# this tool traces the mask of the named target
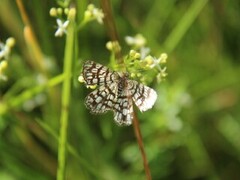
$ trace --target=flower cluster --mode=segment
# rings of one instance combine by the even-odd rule
[[[84,13],[84,18],[83,22],[88,22],[94,20],[98,20],[96,21],[100,24],[104,24],[103,23],[104,14],[102,10],[97,8],[92,4],[89,4],[86,11]]]
[[[8,61],[11,50],[15,43],[15,39],[11,37],[7,39],[5,44],[0,42],[0,80],[7,80],[7,78],[5,74],[4,73],[4,72],[6,69],[8,65]]]
[[[141,82],[146,83],[152,82],[153,78],[157,77],[158,82],[162,81],[167,74],[166,71],[166,67],[164,66],[166,63],[167,58],[167,54],[165,53],[160,54],[158,58],[153,56],[149,54],[151,49],[145,46],[146,42],[146,39],[140,34],[138,34],[134,37],[128,36],[125,39],[126,43],[132,47],[133,48],[125,58],[125,63],[127,66],[128,72],[130,72],[130,76],[134,78],[138,78]]]
[[[67,18],[70,14],[71,9],[67,8],[56,8],[54,7],[50,9],[50,16],[55,17],[56,17],[57,27],[55,34],[56,37],[61,37],[65,34],[67,34],[67,28],[69,24],[69,18]],[[97,8],[92,4],[89,4],[87,7],[86,11],[84,12],[84,16],[82,21],[81,22],[78,27],[78,29],[80,29],[87,23],[91,21],[96,20],[99,24],[103,24],[104,13],[103,12],[101,9]]]
[[[69,12],[69,8],[54,8],[54,7],[50,9],[50,16],[55,17],[56,17],[57,27],[57,31],[56,29],[55,36],[57,37],[61,37],[65,34],[67,34],[67,28],[69,24],[69,20],[66,19],[66,16],[64,19],[64,15],[67,16]]]

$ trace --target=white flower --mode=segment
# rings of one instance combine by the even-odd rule
[[[60,37],[65,33],[66,35],[67,31],[66,29],[69,23],[69,20],[68,20],[64,22],[62,20],[58,19],[56,20],[57,22],[58,28],[56,32],[55,31],[55,35],[56,37]]]
[[[10,53],[10,47],[2,43],[0,43],[0,59],[4,58],[7,59],[8,59],[8,57]]]
[[[150,68],[154,68],[155,66],[159,65],[160,61],[160,58],[153,57],[152,60],[153,61],[151,65],[150,64]]]
[[[146,47],[141,47],[140,50],[141,59],[144,59],[150,52],[150,48]]]
[[[103,21],[104,15],[101,9],[94,8],[92,14],[93,12],[93,18],[94,16],[99,24],[103,24]]]
[[[95,20],[96,19],[99,24],[102,24],[103,22],[104,14],[102,10],[103,9],[100,9],[96,8],[93,4],[89,4],[86,11],[85,12],[85,18],[84,16],[85,21]]]
[[[126,36],[125,39],[126,43],[131,46],[135,46],[135,47],[139,48],[143,47],[146,43],[146,39],[142,36],[144,35],[138,34],[137,35],[133,37],[131,36]]]
[[[161,64],[165,64],[166,63],[167,55],[166,53],[162,53],[159,58],[153,57],[152,58],[151,57],[152,61],[149,67],[151,68],[155,68],[153,67],[157,66]],[[163,69],[164,71],[166,70],[164,69]]]

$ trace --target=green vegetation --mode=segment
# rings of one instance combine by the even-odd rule
[[[197,0],[193,1],[158,0],[150,1],[112,1],[110,7],[107,0],[91,1],[94,5],[89,5],[89,1],[84,0],[74,1],[34,1],[18,0],[14,1],[0,0],[0,7],[0,160],[0,179],[6,180],[17,179],[31,180],[60,179],[76,179],[133,180],[146,179],[142,156],[138,143],[143,143],[146,156],[153,180],[166,179],[240,179],[240,62],[240,3],[234,0],[222,1]],[[135,137],[136,126],[119,127],[114,122],[112,112],[96,115],[91,114],[84,104],[85,97],[92,91],[78,81],[81,72],[82,64],[87,60],[93,60],[114,69],[123,69],[129,72],[130,77],[142,82],[156,90],[158,98],[153,108],[143,113],[135,108],[142,136],[142,141]],[[143,48],[150,48],[150,55],[142,58]],[[131,44],[135,38],[139,38],[137,43]]]

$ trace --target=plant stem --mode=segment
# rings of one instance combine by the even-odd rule
[[[138,141],[139,148],[141,152],[142,157],[145,171],[147,179],[150,180],[152,179],[150,170],[147,160],[146,154],[145,154],[143,142],[141,133],[139,125],[139,122],[135,113],[135,110],[133,113],[133,126],[136,138],[137,138],[137,143]]]
[[[71,12],[73,15],[69,19],[70,21],[67,33],[65,49],[64,62],[64,75],[65,75],[63,83],[62,96],[61,110],[60,125],[59,143],[58,148],[58,163],[57,176],[57,180],[64,180],[65,178],[65,174],[66,154],[67,134],[68,123],[69,111],[70,94],[71,88],[71,80],[72,62],[73,58],[74,40],[74,27],[75,9],[70,9],[69,13],[69,17]]]
[[[118,42],[120,45],[119,38],[116,26],[113,15],[112,11],[111,4],[110,0],[101,0],[101,6],[103,11],[105,15],[104,22],[106,29],[111,40],[112,41],[118,41]],[[123,64],[123,60],[122,56],[121,51],[117,51],[115,52],[115,56],[117,59],[117,63],[119,64]]]
[[[71,144],[67,143],[67,150],[73,157],[77,159],[79,163],[87,169],[91,174],[95,176],[96,179],[104,179],[103,175],[98,171],[97,172],[93,166],[92,168],[92,165],[86,160],[79,155],[78,152]],[[41,119],[36,119],[36,122],[50,135],[55,139],[58,141],[59,140],[58,137],[57,133],[47,124],[40,120]]]

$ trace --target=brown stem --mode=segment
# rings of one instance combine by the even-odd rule
[[[120,45],[119,38],[117,30],[114,19],[112,12],[111,4],[109,0],[101,0],[101,6],[103,10],[104,14],[104,23],[106,27],[107,31],[108,34],[112,42],[113,41],[118,41],[118,42]],[[121,51],[117,51],[115,55],[118,64],[123,64],[123,59],[121,53]]]
[[[150,170],[147,159],[144,149],[144,147],[141,133],[138,119],[135,112],[133,112],[133,126],[136,138],[137,138],[137,143],[138,141],[139,148],[141,152],[142,157],[145,171],[147,179],[150,180],[152,179]]]

